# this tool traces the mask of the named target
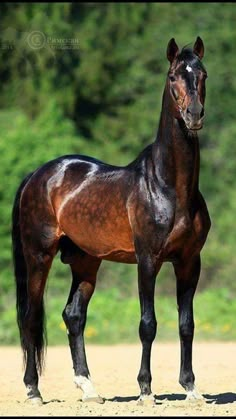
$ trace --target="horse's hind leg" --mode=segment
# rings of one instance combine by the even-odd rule
[[[200,273],[200,256],[196,256],[194,259],[186,262],[180,262],[174,265],[177,282],[177,299],[179,315],[179,331],[181,350],[181,361],[179,381],[187,393],[187,400],[201,399],[202,401],[203,397],[197,391],[194,383],[195,379],[192,367],[192,347],[194,331],[193,300],[199,277]]]
[[[44,290],[49,270],[52,262],[53,256],[48,253],[38,252],[33,254],[30,252],[26,257],[27,268],[28,272],[28,308],[24,319],[22,322],[22,344],[26,357],[26,368],[24,378],[24,382],[26,386],[28,400],[34,403],[42,404],[42,398],[38,388],[38,370],[41,374],[43,360],[44,340],[44,311],[43,298]]]
[[[91,381],[87,363],[84,342],[84,332],[86,321],[87,310],[88,304],[95,288],[96,280],[96,275],[101,262],[101,260],[84,253],[80,255],[77,255],[75,260],[71,263],[72,277],[72,284],[68,300],[65,308],[63,312],[63,318],[67,327],[69,343],[71,351],[72,358],[75,377],[74,380],[77,386],[82,390],[83,394],[82,401],[95,401],[102,404],[104,401],[97,393]]]

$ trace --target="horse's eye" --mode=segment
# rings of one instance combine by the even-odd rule
[[[173,88],[171,88],[172,93],[175,99],[178,100],[179,96],[177,90]]]
[[[171,82],[175,82],[176,81],[176,77],[173,75],[169,75],[169,78]]]

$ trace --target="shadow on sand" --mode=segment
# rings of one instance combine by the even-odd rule
[[[205,399],[207,404],[218,404],[220,405],[232,403],[236,402],[236,393],[228,392],[227,393],[213,394],[202,394]],[[154,395],[156,403],[157,404],[161,404],[161,402],[166,401],[179,401],[187,399],[185,394],[179,394],[173,393],[171,394]],[[121,403],[124,402],[138,401],[139,396],[132,396],[124,397],[120,396],[116,396],[110,399],[105,399],[108,401]]]

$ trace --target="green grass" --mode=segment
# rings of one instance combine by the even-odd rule
[[[138,297],[124,298],[116,287],[106,290],[96,290],[92,299],[88,310],[87,323],[85,333],[86,343],[113,344],[120,342],[135,342],[139,341],[138,331],[140,316],[139,304]],[[194,300],[195,326],[195,339],[200,340],[236,340],[236,300],[232,298],[228,289],[222,288],[214,290],[210,289],[206,291],[197,293]],[[156,292],[155,306],[158,323],[158,328],[157,339],[162,340],[174,340],[178,339],[178,321],[176,300],[174,296],[172,297],[160,295]],[[61,315],[66,299],[66,295],[54,296],[48,291],[45,300],[47,319],[48,344],[52,345],[59,344],[67,344],[67,338],[66,329],[63,321]],[[7,301],[5,308],[1,315],[0,336],[0,340],[1,344],[14,344],[19,343],[18,331],[16,324],[16,318],[15,307],[11,300]]]

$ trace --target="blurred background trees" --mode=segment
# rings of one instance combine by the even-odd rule
[[[16,340],[10,326],[15,320],[11,246],[11,211],[16,189],[25,175],[47,161],[60,155],[77,153],[91,155],[112,164],[123,165],[133,160],[142,149],[154,139],[160,114],[162,94],[168,67],[166,49],[169,38],[174,37],[179,46],[192,45],[199,34],[205,45],[205,56],[203,61],[208,72],[205,126],[199,134],[201,150],[201,190],[207,202],[212,221],[212,228],[202,254],[202,271],[199,290],[213,293],[218,292],[215,303],[223,300],[228,308],[233,303],[236,293],[236,260],[234,253],[236,242],[235,226],[236,202],[236,126],[235,113],[236,79],[234,69],[236,65],[235,34],[236,9],[233,3],[32,3],[0,3],[0,160],[0,230],[1,244],[0,267],[1,271],[0,292],[0,312],[4,329],[3,338],[8,342]],[[100,269],[98,288],[101,296],[105,296],[108,288],[112,289],[111,300],[117,296],[124,301],[131,297],[137,299],[136,267],[105,262]],[[57,259],[50,274],[49,296],[62,298],[65,303],[69,289],[70,273]],[[175,287],[171,265],[165,265],[162,270],[158,282],[158,293],[163,302],[167,296],[175,298]],[[209,297],[206,304],[213,304],[214,298]],[[9,326],[9,338],[5,333]]]

